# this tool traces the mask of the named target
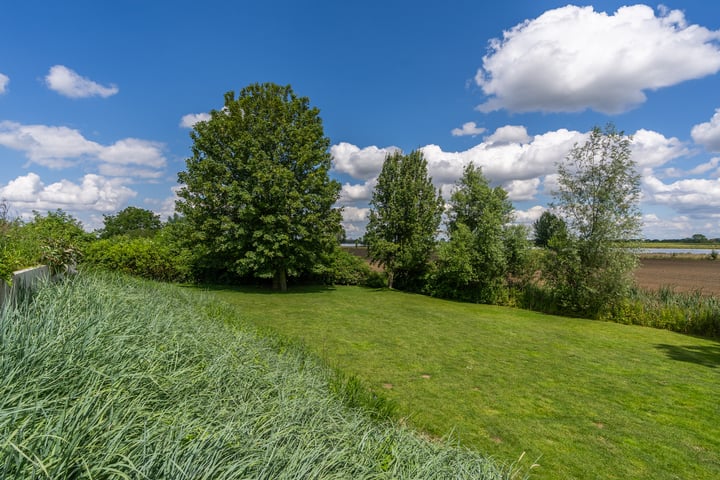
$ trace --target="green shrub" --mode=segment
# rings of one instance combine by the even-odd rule
[[[328,283],[340,285],[363,285],[367,280],[371,272],[371,269],[366,261],[342,248],[338,247],[334,253],[329,270],[326,274]]]
[[[162,241],[161,237],[152,238],[142,237],[132,238],[124,236],[117,236],[109,239],[97,240],[88,246],[84,260],[85,264],[103,269],[120,272],[145,278],[166,281],[186,281],[191,277],[189,251],[176,251]]]
[[[365,281],[362,285],[369,288],[384,288],[387,284],[387,276],[385,272],[375,271],[371,271]]]

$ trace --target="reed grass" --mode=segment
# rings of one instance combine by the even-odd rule
[[[262,336],[238,319],[237,310],[181,288],[111,275],[85,273],[73,280],[45,286],[21,301],[3,306],[0,312],[0,479],[122,478],[129,479],[342,478],[367,479],[402,478],[516,478],[525,474],[512,466],[501,466],[478,453],[439,441],[429,441],[400,425],[374,420],[361,409],[347,407],[332,390],[333,371],[308,354],[274,338]]]

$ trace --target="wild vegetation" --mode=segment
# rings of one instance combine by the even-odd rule
[[[288,87],[257,83],[225,98],[225,107],[194,127],[192,154],[180,178],[179,214],[163,223],[155,213],[134,206],[104,217],[104,227],[89,235],[74,217],[59,210],[25,220],[11,218],[7,203],[0,204],[0,278],[7,280],[14,269],[46,262],[55,273],[81,262],[83,275],[2,307],[1,315],[0,473],[3,478],[87,477],[162,478],[516,478],[524,473],[436,439],[449,433],[465,445],[509,459],[542,459],[539,477],[676,478],[718,475],[718,438],[714,434],[716,384],[709,373],[719,365],[716,342],[603,323],[544,316],[529,311],[439,301],[432,296],[469,302],[517,306],[540,311],[653,327],[720,338],[720,302],[713,296],[640,291],[631,284],[637,258],[631,240],[639,235],[638,179],[627,136],[611,127],[595,130],[558,165],[559,181],[554,204],[534,225],[535,250],[530,248],[526,228],[511,225],[513,209],[502,186],[493,186],[476,165],[467,165],[446,206],[431,181],[421,151],[387,156],[373,195],[366,241],[374,266],[340,248],[339,183],[329,178],[330,160],[318,110]],[[108,270],[161,281],[265,285],[298,293],[279,297],[257,290],[215,292],[241,309],[220,306],[187,290],[97,273]],[[328,368],[297,345],[272,335],[261,336],[238,317],[301,339],[336,368]],[[387,421],[396,403],[405,422],[431,435],[431,442]],[[391,289],[323,288],[316,285],[361,285]],[[396,288],[428,295],[406,295]]]
[[[0,281],[10,282],[13,271],[42,264],[48,265],[54,274],[78,263],[86,246],[91,242],[92,236],[84,231],[80,222],[75,218],[59,209],[43,215],[35,211],[32,220],[25,222],[10,215],[10,206],[5,202],[0,202]]]
[[[365,409],[348,407],[346,399],[357,399],[364,394],[358,383],[336,373],[297,346],[271,336],[262,336],[242,320],[244,311],[223,306],[214,299],[180,287],[134,280],[124,276],[85,273],[69,281],[44,285],[36,294],[0,311],[0,478],[171,478],[175,479],[426,478],[506,479],[522,476],[515,468],[503,467],[479,454],[441,442],[429,441],[398,425],[372,419]]]

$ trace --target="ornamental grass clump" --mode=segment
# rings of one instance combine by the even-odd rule
[[[149,479],[316,478],[513,478],[523,474],[511,467],[502,467],[477,453],[440,442],[430,442],[399,426],[374,420],[362,410],[349,408],[330,392],[333,372],[313,357],[274,338],[262,336],[236,318],[238,311],[176,286],[156,284],[114,275],[85,273],[72,280],[43,286],[34,294],[0,310],[0,478],[145,478]]]

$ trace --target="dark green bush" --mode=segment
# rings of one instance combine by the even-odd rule
[[[84,259],[84,264],[108,270],[121,272],[141,277],[164,281],[186,281],[190,279],[191,275],[190,255],[188,251],[176,251],[159,236],[152,238],[143,237],[133,238],[122,236],[118,236],[107,239],[97,240],[88,246]]]
[[[364,285],[371,273],[371,269],[366,261],[351,253],[342,248],[338,247],[332,259],[329,270],[326,274],[328,283],[340,285]]]
[[[387,284],[387,277],[385,273],[376,271],[371,271],[365,281],[363,285],[370,288],[384,288]]]

